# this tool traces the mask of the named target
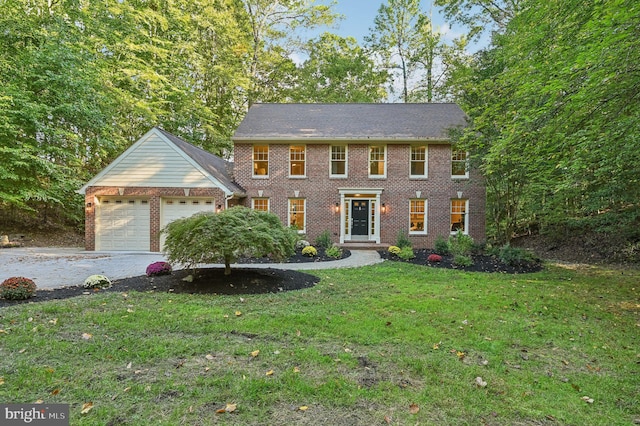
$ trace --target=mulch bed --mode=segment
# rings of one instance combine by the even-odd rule
[[[497,257],[485,255],[474,255],[470,256],[473,262],[472,266],[463,267],[458,266],[453,263],[453,256],[448,255],[442,256],[442,262],[428,262],[429,255],[436,253],[432,250],[424,249],[414,249],[415,259],[404,260],[392,254],[385,250],[378,251],[382,259],[404,262],[436,268],[445,268],[461,270],[471,272],[483,272],[496,273],[517,274],[539,272],[542,268],[541,262],[527,262],[515,265],[508,265],[504,263]]]

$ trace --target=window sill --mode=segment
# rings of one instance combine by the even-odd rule
[[[306,179],[307,177],[306,175],[302,176],[301,174],[300,176],[296,175],[290,176],[292,175],[288,176],[289,179]]]

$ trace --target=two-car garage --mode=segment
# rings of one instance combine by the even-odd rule
[[[96,206],[95,226],[96,232],[96,250],[105,251],[150,251],[151,247],[151,204],[149,198],[113,197],[100,197]],[[214,211],[214,198],[161,198],[160,203],[160,229],[176,219],[190,216],[201,211]],[[161,237],[161,248],[165,239]]]

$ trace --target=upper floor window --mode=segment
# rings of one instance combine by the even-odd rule
[[[253,176],[261,176],[268,177],[269,171],[269,145],[253,145]]]
[[[410,177],[418,177],[423,178],[427,177],[428,164],[427,159],[427,148],[426,144],[421,146],[411,146],[410,171]]]
[[[289,175],[292,177],[304,177],[306,174],[306,147],[301,145],[302,146],[296,146],[292,145],[289,149],[290,161],[290,168]]]
[[[331,145],[330,177],[347,177],[347,145]]]
[[[306,216],[305,212],[306,200],[298,198],[289,199],[288,220],[289,226],[296,228],[299,233],[304,233],[306,230]]]
[[[410,234],[426,234],[426,210],[427,204],[426,200],[422,199],[411,199],[410,202]]]
[[[382,145],[375,145],[369,147],[369,177],[380,178],[386,177],[386,146]]]
[[[269,199],[267,198],[252,198],[251,203],[252,201],[252,209],[261,211],[265,211],[268,212],[269,210]]]
[[[452,149],[451,164],[451,173],[453,178],[468,178],[468,152],[461,150]]]
[[[454,234],[461,230],[464,234],[468,234],[468,200],[464,199],[451,199],[451,211],[450,215],[451,233]]]

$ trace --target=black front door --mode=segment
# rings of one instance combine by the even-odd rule
[[[368,235],[368,219],[369,211],[368,213],[369,200],[352,200],[352,220],[353,220],[351,232],[352,235]]]

